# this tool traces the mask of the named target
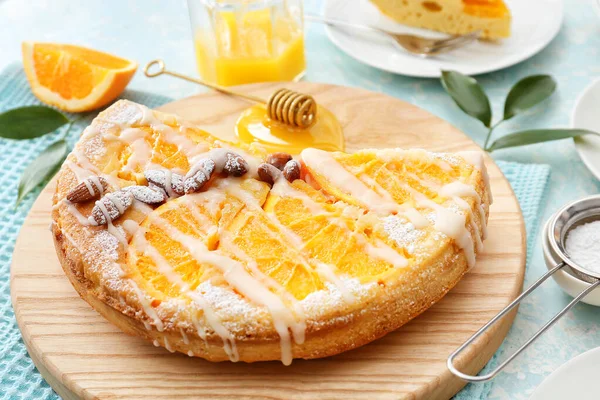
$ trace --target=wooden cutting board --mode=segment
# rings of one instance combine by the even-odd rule
[[[526,247],[524,224],[518,203],[508,183],[489,156],[486,160],[495,201],[490,211],[489,236],[475,268],[442,300],[422,315],[400,329],[364,347],[330,358],[309,361],[299,360],[287,368],[278,362],[248,364],[227,362],[213,363],[179,354],[173,354],[135,337],[127,336],[105,320],[80,298],[65,277],[57,259],[49,229],[53,181],[45,188],[34,205],[22,228],[16,244],[11,271],[11,293],[17,321],[30,355],[43,376],[64,399],[107,399],[124,398],[151,399],[193,398],[252,399],[260,398],[277,399],[448,399],[465,384],[450,374],[445,365],[448,355],[520,292],[524,276]],[[448,123],[417,107],[382,94],[352,88],[301,82],[284,86],[314,95],[318,103],[329,108],[340,120],[345,132],[348,151],[371,147],[420,147],[435,151],[458,151],[478,148],[469,138]],[[163,111],[175,113],[220,136],[231,137],[236,118],[249,103],[217,93],[208,93],[180,100],[161,107]],[[497,349],[512,323],[514,312],[471,347],[459,361],[465,371],[478,372]],[[266,98],[279,84],[262,84],[243,87],[244,91]]]

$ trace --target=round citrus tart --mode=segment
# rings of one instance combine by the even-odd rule
[[[156,345],[214,361],[257,361],[281,359],[287,365],[295,358],[308,359],[329,356],[364,345],[400,327],[443,297],[475,263],[476,254],[481,251],[491,197],[481,153],[438,154],[416,149],[363,150],[352,154],[306,149],[295,159],[284,153],[267,154],[258,148],[226,143],[172,115],[164,114],[121,100],[100,114],[85,131],[60,171],[54,201],[52,230],[62,267],[79,294],[100,313],[125,332],[143,337]]]

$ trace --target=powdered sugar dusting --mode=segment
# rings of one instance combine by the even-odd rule
[[[241,316],[245,321],[257,320],[261,309],[266,313],[265,307],[258,307],[234,292],[228,287],[217,286],[208,281],[203,281],[196,290],[201,293],[203,297],[210,305],[214,309],[216,313],[228,316]]]
[[[112,106],[109,112],[104,112],[101,116],[105,121],[114,123],[120,125],[132,125],[138,122],[142,118],[144,114],[141,106],[131,102],[127,101],[121,101]]]
[[[123,190],[131,193],[135,199],[142,202],[146,204],[155,204],[164,202],[167,198],[167,195],[164,190],[159,187],[155,187],[143,186],[134,185],[123,188]]]
[[[115,261],[118,259],[119,255],[118,256],[119,243],[118,239],[107,231],[105,230],[101,230],[95,235],[95,239],[98,245],[102,248],[104,253],[110,260]]]
[[[594,221],[576,227],[569,232],[566,239],[566,249],[569,256],[578,264],[585,268],[595,272],[600,272],[600,221]]]
[[[326,289],[313,292],[304,298],[301,303],[307,315],[312,319],[317,320],[332,309],[342,309],[348,305],[347,300],[344,296],[344,293],[335,285],[325,281]],[[359,302],[367,296],[377,284],[376,282],[362,284],[357,278],[341,277],[340,279],[345,289]]]
[[[383,226],[386,233],[388,234],[389,238],[395,241],[399,247],[404,248],[411,254],[415,252],[415,246],[418,240],[424,236],[425,232],[416,228],[411,222],[408,222],[399,217],[394,215],[391,215],[383,219]]]
[[[105,155],[106,153],[106,146],[103,140],[101,135],[97,135],[92,137],[87,141],[83,147],[84,153],[89,160],[96,160]]]
[[[453,154],[445,153],[433,153],[433,157],[443,160],[449,164],[453,166],[457,166],[460,165],[460,158],[459,158]]]

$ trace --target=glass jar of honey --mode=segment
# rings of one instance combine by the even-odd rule
[[[194,44],[199,74],[203,80],[223,86],[269,81],[287,81],[301,79],[306,67],[304,48],[302,0],[187,0],[191,20]]]

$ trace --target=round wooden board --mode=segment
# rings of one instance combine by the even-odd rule
[[[16,245],[11,272],[12,301],[24,341],[35,364],[56,391],[64,398],[108,399],[123,398],[155,399],[192,398],[223,398],[314,399],[335,398],[356,399],[448,399],[465,384],[447,371],[446,359],[452,351],[515,297],[520,292],[524,276],[526,251],[524,223],[517,201],[508,183],[489,156],[486,161],[489,171],[494,199],[490,214],[488,239],[475,267],[448,295],[422,315],[398,330],[364,347],[330,358],[309,361],[297,360],[288,368],[277,362],[248,364],[224,362],[213,363],[179,354],[173,354],[135,337],[129,337],[105,320],[77,295],[59,265],[49,229],[53,182],[46,187],[34,205],[22,228]],[[408,103],[377,93],[351,88],[301,82],[284,86],[314,95],[318,102],[336,114],[344,128],[348,151],[371,147],[419,147],[434,151],[457,151],[478,148],[469,138],[446,122]],[[248,103],[217,93],[209,93],[180,100],[163,106],[161,110],[177,114],[220,136],[231,137],[236,118]],[[472,373],[480,370],[500,345],[513,320],[513,312],[471,347],[459,361],[463,369]],[[262,84],[242,87],[244,91],[266,98],[279,84]]]

